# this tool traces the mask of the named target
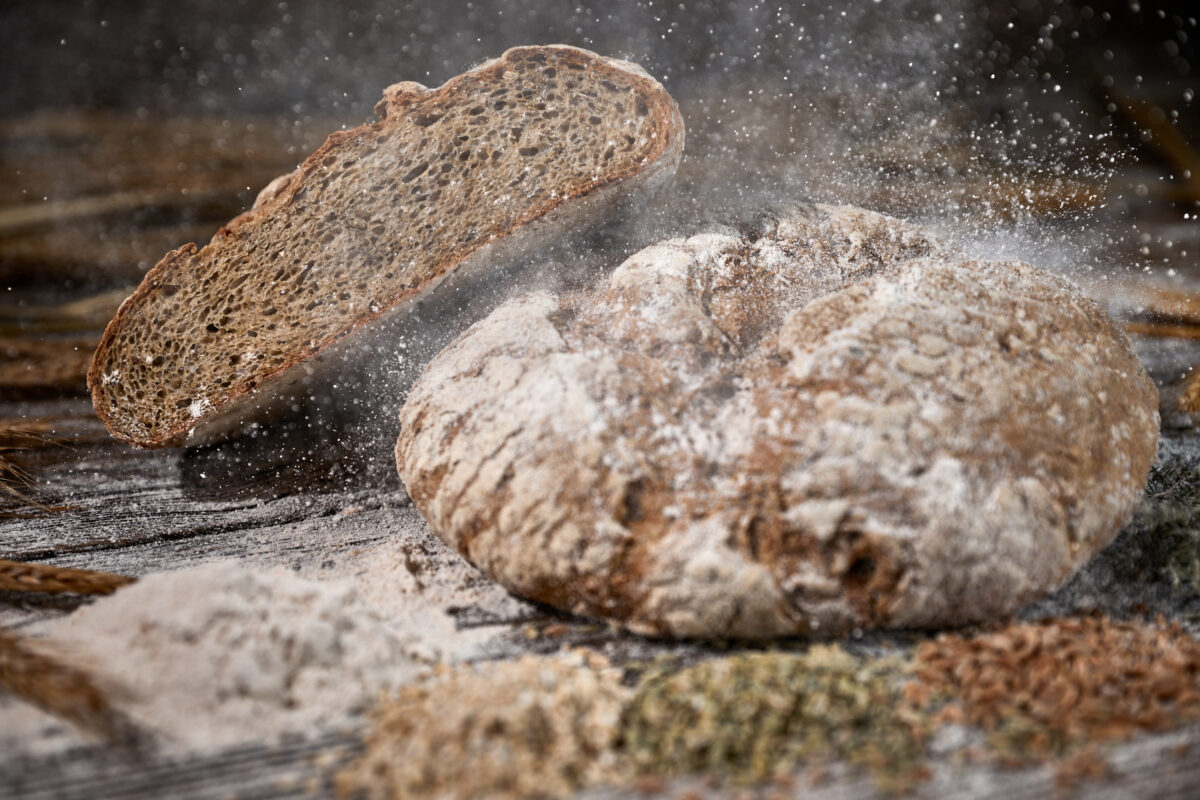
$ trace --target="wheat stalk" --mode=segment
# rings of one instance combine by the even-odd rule
[[[32,506],[42,511],[54,511],[62,508],[48,506],[34,499],[28,492],[35,484],[35,480],[31,474],[7,457],[8,452],[60,445],[62,440],[50,435],[51,424],[45,420],[22,421],[22,427],[18,427],[9,422],[0,422],[0,500],[5,496],[18,506]],[[0,509],[0,517],[14,516],[12,509]]]
[[[124,714],[112,707],[106,696],[86,673],[36,650],[26,638],[0,630],[0,686],[19,698],[47,712],[70,722],[86,732],[116,744],[135,746],[143,741],[143,734]]]
[[[103,595],[110,594],[136,580],[132,577],[102,572],[0,559],[0,590],[46,593],[50,594],[69,593],[92,595]]]
[[[36,505],[36,501],[23,492],[33,484],[33,478],[28,472],[10,461],[0,451],[0,491],[22,504]]]

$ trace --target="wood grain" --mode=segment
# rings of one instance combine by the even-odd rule
[[[5,364],[34,379],[35,391],[0,393],[0,420],[41,421],[63,445],[9,453],[36,481],[28,491],[41,506],[0,507],[20,515],[0,517],[0,559],[137,576],[222,558],[315,571],[407,532],[419,531],[421,547],[437,547],[396,477],[391,452],[396,433],[391,416],[382,412],[327,428],[285,423],[255,438],[194,450],[135,451],[112,440],[81,395],[77,365],[61,371],[63,353],[86,353],[123,290],[170,247],[205,236],[251,202],[260,185],[293,165],[337,125],[315,121],[316,135],[281,128],[273,120],[141,120],[121,115],[59,112],[0,123],[0,248],[0,277],[41,285],[0,309],[1,334],[12,339],[0,353],[0,385]],[[332,775],[358,751],[356,732],[323,730],[307,738],[189,758],[146,752],[136,756],[91,743],[52,749],[47,739],[0,751],[0,798],[302,797],[330,795]],[[619,664],[671,655],[688,661],[730,651],[731,645],[662,642],[635,637],[526,603],[466,605],[446,609],[461,627],[488,627],[496,632],[481,657],[498,659],[574,645],[594,647]],[[1200,797],[1200,728],[1127,742],[1109,755],[1115,775],[1103,784],[1086,784],[1080,797]],[[1053,769],[1006,770],[940,761],[918,796],[943,800],[972,797],[1041,798],[1056,792]],[[0,590],[0,628],[24,634],[81,606],[88,598]],[[875,798],[873,783],[832,770],[825,784],[771,787],[762,797]],[[1165,592],[1100,584],[1136,592],[1147,613],[1199,611]],[[920,635],[900,633],[851,639],[846,645],[865,653],[912,644]],[[702,781],[680,781],[657,796],[728,797]],[[117,290],[116,297],[70,306],[91,293],[64,290],[67,278]],[[1055,187],[1071,203],[1089,204],[1092,186]],[[1183,325],[1196,321],[1187,296],[1172,306]],[[600,788],[584,795],[593,800],[614,800],[630,793]],[[1200,446],[1185,430],[1171,441],[1200,453]],[[1042,604],[1049,613],[1071,609],[1065,600]],[[1192,365],[1163,362],[1163,375]],[[783,649],[803,649],[804,641],[781,642]],[[1056,208],[1061,198],[1051,191],[1045,201]]]
[[[67,279],[102,285],[135,281],[167,251],[189,242],[205,243],[220,225],[249,206],[259,190],[277,175],[289,171],[337,125],[321,119],[299,128],[277,118],[166,118],[61,109],[0,122],[0,279],[10,282],[42,282]]]

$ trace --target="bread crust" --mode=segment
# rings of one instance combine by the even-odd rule
[[[136,291],[123,303],[104,332],[87,376],[96,414],[115,437],[141,449],[181,445],[195,433],[202,434],[206,424],[228,414],[243,398],[276,384],[294,368],[380,318],[405,301],[420,298],[465,260],[485,260],[488,252],[512,234],[558,211],[568,211],[580,198],[603,192],[614,194],[615,187],[660,181],[674,171],[682,154],[685,128],[677,106],[660,84],[635,65],[564,45],[517,47],[431,90],[410,81],[389,86],[376,109],[381,119],[351,130],[333,132],[323,145],[288,175],[280,176],[264,189],[253,207],[223,226],[204,249],[190,243],[166,254],[147,274]],[[324,335],[298,350],[273,369],[242,379],[216,397],[206,398],[202,412],[155,433],[132,431],[129,418],[122,419],[103,400],[105,380],[101,364],[112,349],[120,346],[121,336],[136,314],[162,286],[187,283],[216,251],[235,246],[246,232],[274,214],[284,213],[299,193],[315,179],[325,159],[355,137],[386,131],[418,104],[448,99],[464,88],[497,80],[514,61],[549,54],[591,70],[600,70],[640,83],[650,100],[649,117],[654,120],[653,144],[639,166],[607,174],[579,191],[560,194],[530,208],[479,246],[445,253],[419,282],[391,294],[340,330]]]
[[[1067,281],[1021,263],[969,261],[915,226],[858,209],[802,206],[745,231],[721,230],[660,244],[631,257],[597,290],[565,295],[533,294],[504,304],[434,358],[406,397],[396,451],[399,474],[434,533],[513,593],[653,635],[759,639],[795,635],[840,635],[859,627],[944,627],[998,618],[1060,586],[1128,521],[1156,453],[1157,392],[1118,326]]]

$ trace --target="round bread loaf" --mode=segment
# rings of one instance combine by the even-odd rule
[[[506,304],[462,335],[429,364],[402,409],[397,465],[413,500],[437,535],[513,593],[651,635],[748,638],[841,633],[857,627],[945,627],[998,617],[1058,587],[1128,521],[1156,451],[1158,419],[1155,389],[1122,333],[1099,307],[1066,280],[1021,263],[966,261],[918,228],[860,209],[817,206],[772,215],[749,231],[721,230],[650,247],[627,260],[600,290],[561,296],[534,294]]]

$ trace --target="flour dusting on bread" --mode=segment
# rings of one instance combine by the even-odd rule
[[[402,414],[396,461],[407,488],[435,533],[514,593],[657,635],[751,637],[844,632],[858,626],[944,626],[995,618],[1057,587],[1116,534],[1136,502],[1155,451],[1158,423],[1154,389],[1124,336],[1103,311],[1064,280],[1020,263],[968,261],[913,225],[858,209],[799,206],[748,225],[666,242],[633,256],[599,290],[531,295],[503,306],[436,357],[410,393]]]

